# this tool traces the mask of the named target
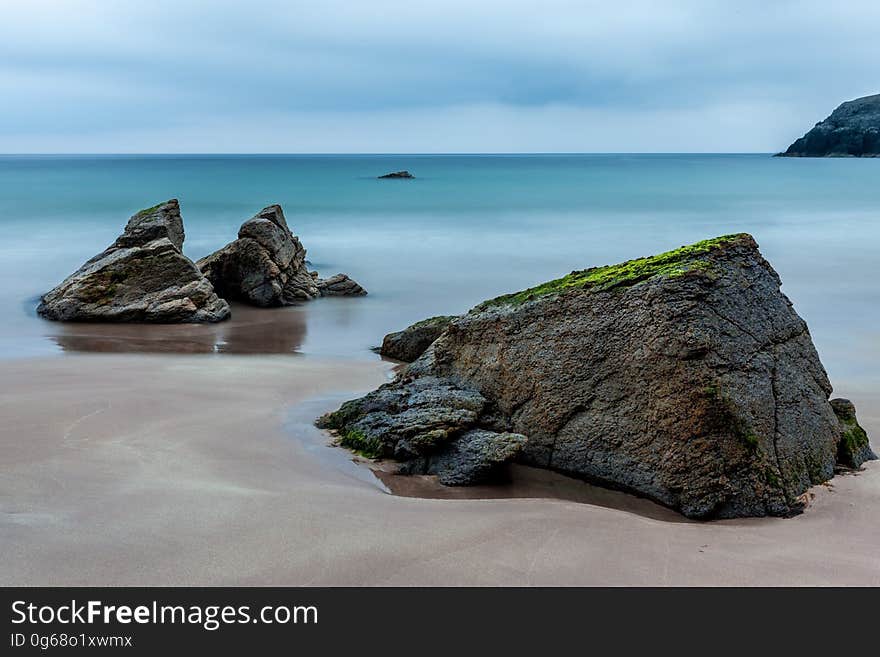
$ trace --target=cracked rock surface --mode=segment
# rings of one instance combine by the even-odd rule
[[[198,261],[197,265],[223,297],[242,301],[253,305],[265,307],[289,305],[327,295],[363,295],[367,292],[344,273],[323,280],[309,272],[306,263],[306,251],[298,238],[290,231],[280,205],[270,205],[242,224],[237,239],[210,255]]]
[[[228,318],[230,313],[228,304],[216,294],[212,285],[190,259],[183,255],[184,230],[178,200],[172,199],[154,207],[140,211],[131,217],[123,232],[111,246],[85,263],[80,269],[42,297],[36,312],[48,319],[65,321],[156,322],[162,323],[193,322],[215,322]]]
[[[749,235],[740,234],[709,240],[657,256],[577,272],[534,288],[488,301],[450,323],[433,344],[394,381],[322,418],[319,423],[338,432],[348,446],[371,445],[371,453],[403,460],[403,472],[450,472],[450,462],[459,464],[458,474],[445,476],[449,484],[475,483],[486,478],[486,471],[468,466],[476,453],[495,468],[509,458],[646,496],[696,519],[789,514],[800,510],[799,498],[810,486],[832,478],[846,427],[855,423],[855,411],[841,420],[829,400],[831,386],[805,324],[780,289],[780,279]],[[871,455],[866,438],[849,451],[848,467],[856,467]],[[480,442],[473,435],[481,430],[494,434]],[[498,441],[511,443],[499,460]]]

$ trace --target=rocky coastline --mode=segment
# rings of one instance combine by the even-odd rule
[[[880,157],[880,93],[845,102],[835,109],[830,116],[818,123],[802,137],[797,140],[785,151],[776,155],[783,157]]]

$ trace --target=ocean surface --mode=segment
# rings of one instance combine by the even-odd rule
[[[880,387],[880,159],[782,159],[763,155],[608,155],[446,156],[0,156],[0,359],[88,351],[168,351],[177,349],[210,353],[263,352],[329,357],[377,358],[370,350],[386,333],[431,315],[462,313],[483,300],[588,267],[655,253],[713,236],[740,231],[751,232],[783,279],[785,291],[808,323],[832,380],[845,380],[847,387]],[[281,203],[293,232],[300,236],[312,265],[324,275],[345,271],[370,291],[366,298],[322,299],[298,307],[274,310],[234,309],[241,321],[224,326],[117,327],[73,326],[44,321],[33,313],[39,296],[116,239],[131,213],[174,196],[180,200],[186,230],[185,252],[195,260],[234,239],[240,224],[268,204]],[[377,175],[403,168],[415,173],[416,180],[376,180]]]

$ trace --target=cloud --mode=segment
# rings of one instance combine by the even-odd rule
[[[765,151],[778,150],[845,99],[872,92],[880,47],[873,28],[880,19],[880,6],[872,2],[850,2],[840,7],[818,2],[608,1],[480,2],[286,2],[267,0],[236,2],[33,0],[5,9],[0,29],[0,89],[9,101],[0,106],[0,151],[178,152],[527,151]]]

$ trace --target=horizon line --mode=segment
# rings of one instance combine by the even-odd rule
[[[98,157],[103,156],[214,156],[218,157],[233,156],[281,157],[300,156],[319,156],[323,157],[344,156],[465,156],[547,156],[551,155],[566,156],[593,155],[774,155],[775,151],[551,151],[491,152],[464,151],[460,152],[36,152],[0,153],[0,157],[53,156],[51,157],[80,156]]]

